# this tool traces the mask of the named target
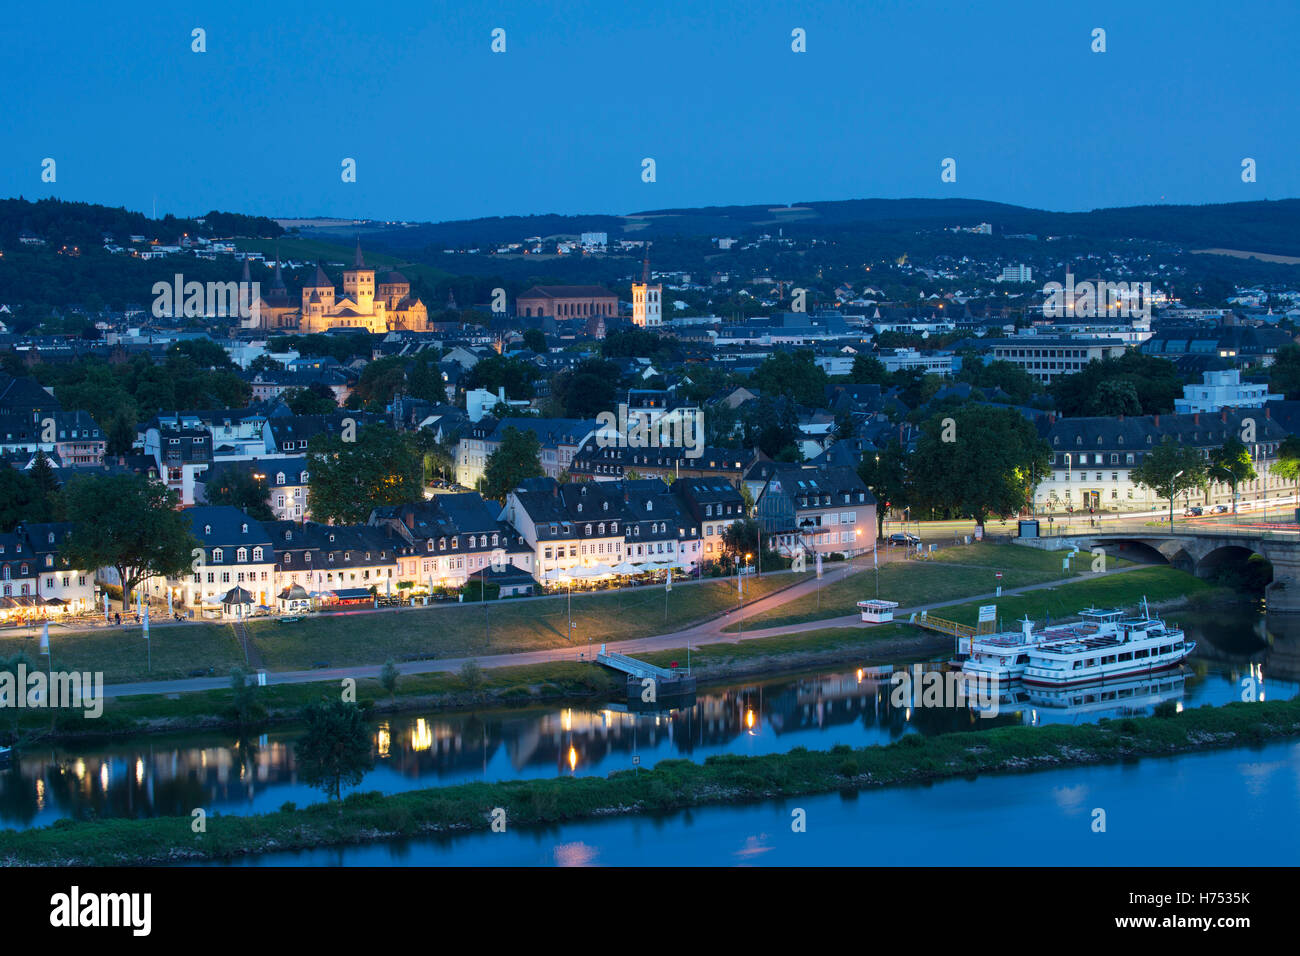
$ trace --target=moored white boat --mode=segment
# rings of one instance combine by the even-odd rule
[[[1195,646],[1194,642],[1188,642],[1180,629],[1168,627],[1163,621],[1151,616],[1144,600],[1142,617],[1118,621],[1113,632],[1087,636],[1077,636],[1033,644],[1028,651],[1028,660],[1021,679],[1028,686],[1062,687],[1137,675],[1149,674],[1177,667],[1189,656]]]
[[[1031,647],[1044,643],[1103,636],[1115,633],[1122,613],[1118,610],[1104,610],[1089,608],[1080,612],[1081,621],[1033,631],[1033,622],[1027,618],[1020,622],[1023,628],[1019,631],[969,637],[969,656],[962,666],[963,674],[1004,683],[1021,678],[1030,660],[1029,653]]]

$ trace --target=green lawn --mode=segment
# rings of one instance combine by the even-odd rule
[[[1216,590],[1214,585],[1185,572],[1161,565],[1141,568],[1123,574],[1073,582],[996,600],[1001,627],[1012,628],[1016,620],[1027,615],[1040,626],[1049,618],[1053,621],[1075,616],[1086,607],[1134,609],[1145,596],[1153,604],[1185,596],[1191,598]],[[939,615],[946,619],[972,625],[976,623],[979,605],[987,602],[975,601],[942,609]]]
[[[473,604],[308,617],[295,623],[255,620],[247,628],[268,670],[305,670],[322,661],[334,666],[377,665],[392,657],[396,661],[515,652],[565,646],[566,594],[539,600],[490,602],[486,612],[490,633],[485,629],[483,604]],[[81,632],[50,631],[55,669],[103,672],[106,683],[183,678],[194,669],[213,667],[218,675],[244,664],[244,656],[230,625],[196,622],[155,627],[151,631],[152,671],[146,672],[146,647],[139,628]],[[649,586],[617,592],[581,592],[573,594],[574,645],[625,640],[678,630],[736,605],[735,579],[708,580],[676,585],[671,593]],[[39,637],[0,636],[0,659],[22,652],[43,666],[46,659],[39,654]],[[802,576],[778,573],[746,582],[747,601],[798,582]]]
[[[909,607],[993,591],[1000,583],[1005,589],[1062,579],[1061,562],[1064,555],[1021,546],[983,543],[947,548],[924,560],[890,561],[879,568],[879,597]],[[864,570],[846,576],[842,565],[827,565],[819,597],[815,592],[760,614],[744,616],[743,628],[756,629],[831,618],[857,613],[857,601],[876,597],[875,572],[868,561]],[[1091,566],[1081,554],[1072,562],[1076,573]],[[731,624],[725,630],[736,631],[739,625]],[[994,574],[1000,570],[1003,576],[999,581]],[[863,568],[861,557],[854,564]]]
[[[411,609],[380,614],[310,618],[296,624],[254,623],[249,630],[269,669],[306,669],[318,661],[340,666],[381,663],[391,656],[395,661],[507,653],[628,640],[676,630],[736,606],[735,579],[706,580],[697,584],[680,584],[667,595],[662,586],[637,588],[621,592],[574,593],[572,601],[574,633],[572,645],[565,636],[567,598],[564,594],[541,601],[491,601],[486,611],[481,603],[427,610]],[[799,575],[777,574],[745,582],[747,601],[798,582]]]
[[[57,670],[102,672],[107,683],[149,679],[157,680],[183,678],[192,669],[214,667],[218,674],[227,674],[231,667],[244,664],[244,656],[230,625],[199,623],[151,627],[151,639],[147,648],[140,627],[109,628],[99,631],[65,631],[55,626],[50,629],[50,662],[39,651],[39,629],[30,637],[7,634],[0,638],[0,659],[23,653],[43,667],[50,665]],[[147,650],[152,657],[152,672],[146,672]]]

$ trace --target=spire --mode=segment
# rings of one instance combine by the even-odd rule
[[[312,287],[317,288],[329,287],[333,289],[333,284],[323,271],[318,260],[316,273]]]
[[[354,262],[354,268],[358,269],[362,269],[365,267],[358,233],[356,241],[356,246]]]
[[[647,240],[645,247],[645,253],[643,261],[643,267],[642,284],[648,285],[650,280],[649,251],[650,244]]]
[[[249,259],[247,255],[244,256],[242,270],[241,281],[246,284],[251,282]]]
[[[280,257],[278,250],[278,242],[276,248],[276,262],[273,281],[272,288],[276,290],[286,289],[282,275]]]

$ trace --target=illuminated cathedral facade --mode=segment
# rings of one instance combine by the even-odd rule
[[[285,287],[278,261],[270,291],[260,299],[258,320],[261,328],[316,333],[336,328],[354,328],[376,333],[398,330],[426,331],[428,324],[428,309],[421,300],[411,296],[410,281],[398,271],[388,271],[377,278],[376,270],[366,268],[358,240],[353,266],[344,272],[342,296],[338,296],[334,284],[318,264],[314,277],[304,285],[299,302],[294,302]]]

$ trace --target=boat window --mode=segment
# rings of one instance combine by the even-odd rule
[[[1146,649],[1141,649],[1134,652],[1135,659],[1141,659],[1145,658],[1149,656],[1149,651]]]
[[[1118,655],[1118,660],[1122,662],[1126,661],[1130,661],[1134,658],[1132,652],[1123,652]]]

